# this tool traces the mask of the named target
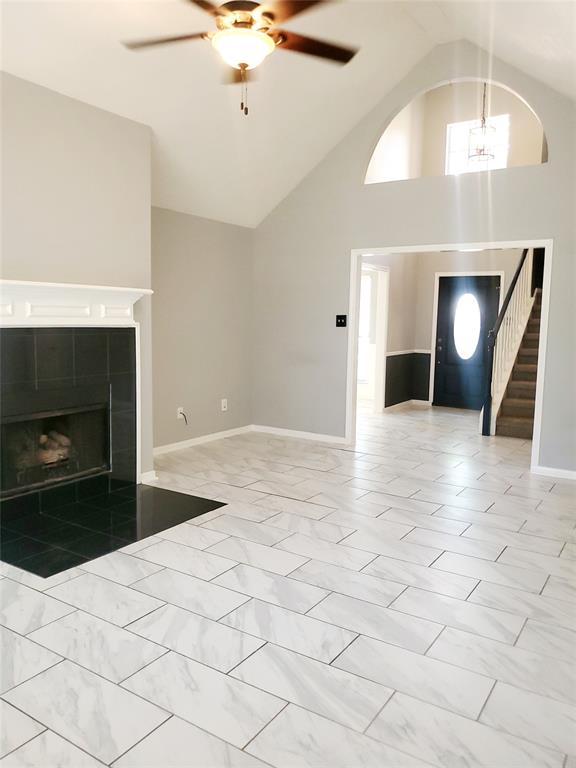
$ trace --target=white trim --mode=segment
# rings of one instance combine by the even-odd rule
[[[413,349],[411,350],[405,350],[389,352],[387,354],[388,357],[403,355],[410,354],[431,354],[431,349]]]
[[[500,276],[500,286],[498,312],[499,312],[503,301],[505,274],[505,270],[478,270],[476,271],[463,271],[435,272],[431,338],[431,351],[436,349],[437,327],[437,322],[439,295],[439,284],[440,278],[447,277],[466,277],[489,276]],[[429,401],[433,403],[434,395],[435,371],[435,360],[430,359],[429,387]]]
[[[347,371],[345,408],[346,416],[346,444],[353,444],[355,440],[356,420],[356,399],[355,362],[357,354],[357,331],[358,315],[359,267],[363,255],[387,255],[403,253],[453,251],[472,249],[482,250],[520,248],[545,248],[544,277],[542,295],[541,326],[537,378],[534,424],[531,465],[536,470],[540,454],[541,429],[546,360],[546,350],[551,282],[553,239],[548,239],[531,239],[504,241],[431,244],[423,244],[406,246],[368,247],[352,249],[351,256],[349,303],[349,328],[347,354]],[[571,470],[558,470],[563,472]]]
[[[346,444],[346,437],[338,436],[295,430],[287,429],[261,425],[251,425],[250,429],[255,432],[265,433],[285,437],[298,439],[313,440],[319,442],[324,442],[342,444]]]
[[[155,483],[158,479],[156,471],[152,470],[141,474],[140,477],[140,484],[148,484]]]
[[[242,427],[211,433],[193,438],[187,439],[173,443],[155,447],[153,451],[153,456],[163,455],[163,454],[181,450],[214,441],[230,437],[247,433],[252,431],[252,426],[248,425]]]
[[[548,467],[539,465],[531,465],[530,472],[534,474],[555,478],[572,480],[576,481],[576,470],[565,469]]]
[[[108,286],[96,286],[67,283],[53,283],[29,281],[0,280],[1,308],[2,327],[15,327],[108,326],[131,325],[133,321],[133,306],[142,296],[152,294],[152,289]]]
[[[262,425],[246,425],[246,426],[204,435],[197,437],[177,442],[156,447],[153,450],[154,456],[156,456],[223,439],[252,432],[256,432],[297,439],[302,439],[341,444],[345,444],[345,438],[342,437],[302,431],[286,429]],[[144,473],[144,477],[149,473]]]
[[[538,473],[538,467],[542,468],[540,464],[540,449],[542,425],[543,398],[545,377],[547,344],[549,319],[553,249],[553,240],[550,239],[545,246],[543,284],[541,302],[541,315],[539,333],[539,344],[537,368],[534,421],[532,441],[531,464],[531,471]],[[565,473],[571,470],[560,470]],[[576,472],[571,475],[576,476]]]
[[[404,401],[392,405],[385,408],[385,411],[398,410],[406,406],[431,406],[431,401],[427,400],[412,399]]]

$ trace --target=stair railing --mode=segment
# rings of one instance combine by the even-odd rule
[[[485,400],[481,416],[482,434],[486,436],[495,434],[496,420],[515,362],[532,308],[534,300],[532,292],[532,276],[533,254],[528,258],[529,249],[524,249],[518,265],[507,292],[494,327],[488,333],[486,350],[487,360],[487,376]]]

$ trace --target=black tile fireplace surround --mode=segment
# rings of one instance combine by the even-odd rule
[[[89,328],[0,328],[0,425],[2,433],[0,499],[0,560],[43,577],[74,567],[223,505],[219,502],[136,484],[136,361],[134,328]]]

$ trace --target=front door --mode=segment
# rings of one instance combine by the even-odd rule
[[[435,357],[434,392],[433,405],[480,410],[484,404],[487,371],[486,366],[486,341],[488,332],[495,324],[498,314],[500,290],[500,276],[455,276],[439,278],[437,325]]]

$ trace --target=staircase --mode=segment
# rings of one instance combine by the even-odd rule
[[[541,302],[541,291],[537,290],[535,294],[535,301],[522,340],[496,421],[496,434],[526,439],[531,439],[533,432],[538,354],[540,330]]]

